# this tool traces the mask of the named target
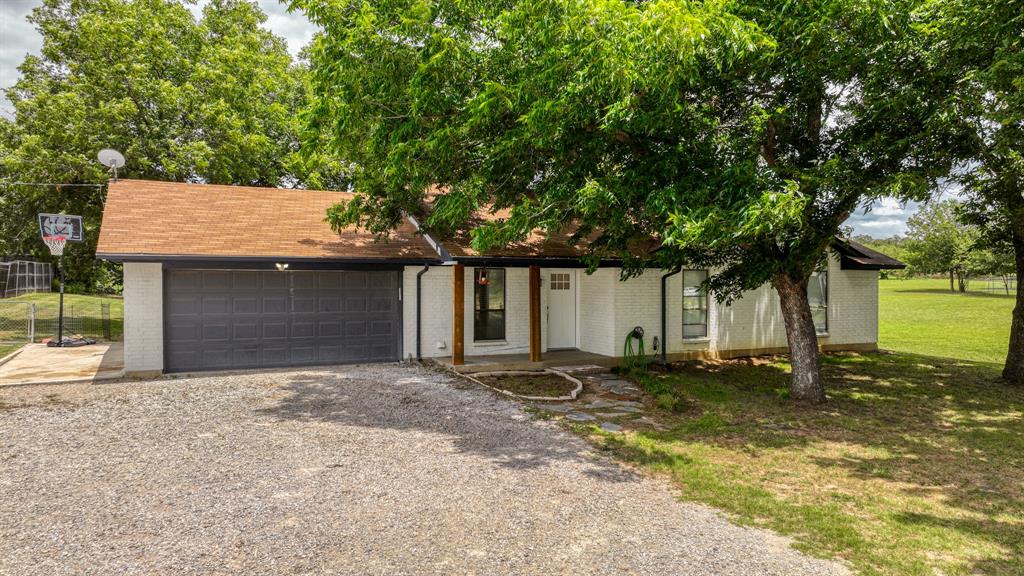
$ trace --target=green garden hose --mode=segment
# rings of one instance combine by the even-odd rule
[[[623,359],[624,367],[628,370],[645,370],[647,364],[648,358],[645,351],[644,338],[644,331],[642,327],[637,326],[627,334],[624,344],[623,353]],[[634,339],[639,343],[634,349]]]

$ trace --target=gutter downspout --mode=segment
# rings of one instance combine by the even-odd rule
[[[422,360],[421,353],[421,276],[430,269],[430,264],[425,264],[423,269],[417,273],[416,280],[416,360]]]
[[[661,306],[660,310],[661,332],[661,360],[662,364],[667,364],[667,313],[666,309],[667,305],[667,279],[681,272],[681,268],[677,268],[673,271],[665,274],[661,277]]]

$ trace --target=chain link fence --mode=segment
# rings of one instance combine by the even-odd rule
[[[64,310],[63,331],[63,336],[73,336],[85,333],[85,329],[82,315],[76,313],[74,306],[66,306]],[[58,316],[55,314],[51,316],[41,317],[37,315],[35,326],[35,331],[37,338],[41,339],[46,338],[55,338],[58,330]]]
[[[15,344],[28,343],[56,337],[58,329],[58,310],[53,307],[37,307],[36,303],[14,300],[0,300],[0,344]],[[63,335],[67,337],[83,336],[95,339],[100,338],[105,341],[111,341],[120,337],[120,332],[115,333],[112,322],[110,303],[99,303],[99,311],[86,305],[86,310],[76,310],[75,305],[64,305]]]
[[[33,303],[16,301],[0,301],[0,344],[13,344],[30,343],[35,340],[36,308]]]

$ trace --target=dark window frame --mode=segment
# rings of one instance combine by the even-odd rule
[[[474,341],[481,343],[506,341],[507,337],[507,274],[505,268],[475,268],[473,276],[473,295],[474,329],[473,335]],[[494,306],[488,293],[494,283],[501,281],[501,298],[500,307]],[[490,284],[486,285],[480,285],[480,277],[485,271]],[[497,334],[497,327],[491,327],[494,318],[500,318],[500,335]],[[479,303],[485,299],[487,308],[481,308]],[[494,332],[488,334],[489,330]]]
[[[706,282],[710,275],[709,269],[684,269],[681,274],[682,290],[681,304],[683,313],[681,318],[682,338],[685,340],[699,340],[709,338],[710,310],[709,296],[706,289],[700,289],[700,296],[686,295],[687,284],[686,277],[687,273],[702,273]],[[704,322],[700,323],[687,323],[685,310],[689,310],[686,305],[688,299],[699,299],[702,303],[701,308],[688,308],[695,310],[703,310]],[[703,326],[703,333],[699,335],[687,335],[687,326]]]

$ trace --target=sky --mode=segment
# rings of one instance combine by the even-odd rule
[[[28,53],[38,53],[41,46],[41,39],[34,27],[25,20],[31,9],[40,4],[40,0],[0,0],[0,88],[7,88],[16,82],[18,75],[17,67]],[[892,199],[883,199],[873,205],[871,210],[866,212],[859,210],[845,224],[852,226],[856,234],[865,234],[878,238],[883,238],[906,232],[906,219],[917,210],[917,203],[903,205]],[[275,0],[257,0],[268,17],[266,25],[270,30],[287,41],[290,52],[295,56],[311,39],[316,28],[300,13],[287,13],[286,6]],[[10,118],[11,110],[7,99],[0,97],[0,115]],[[201,0],[191,8],[196,14],[200,12],[205,0]]]

